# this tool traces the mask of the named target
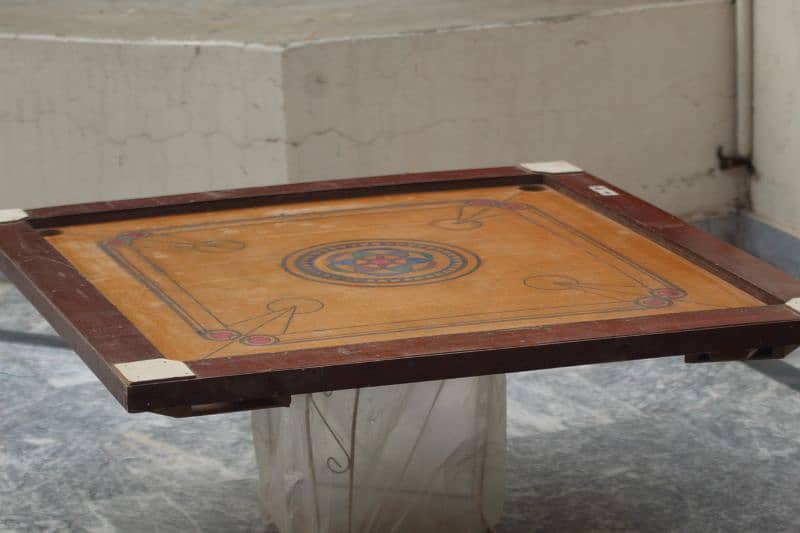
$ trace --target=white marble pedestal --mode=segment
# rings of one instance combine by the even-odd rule
[[[443,531],[484,532],[500,519],[504,498],[506,439],[506,376],[499,375],[322,393],[294,397],[290,408],[256,411],[251,414],[260,481],[260,497],[265,518],[276,525],[282,533],[334,532],[439,532]]]

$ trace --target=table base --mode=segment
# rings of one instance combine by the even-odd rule
[[[506,439],[505,427],[506,385],[504,374],[294,396],[290,408],[255,411],[251,415],[260,482],[260,498],[265,518],[276,525],[282,533],[311,532],[398,532],[485,531],[500,520],[504,500]]]

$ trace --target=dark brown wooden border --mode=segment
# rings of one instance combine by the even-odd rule
[[[0,225],[0,266],[116,397],[130,412],[155,411],[179,416],[287,404],[291,394],[427,380],[701,352],[740,352],[743,346],[756,348],[800,344],[800,314],[781,304],[800,295],[800,282],[594,176],[581,172],[553,175],[537,174],[520,167],[499,167],[318,182],[66,206],[30,210],[28,220]],[[544,183],[613,218],[669,248],[771,305],[758,307],[672,314],[649,317],[595,321],[483,333],[447,335],[251,356],[214,359],[188,363],[196,378],[131,384],[114,368],[117,363],[164,357],[140,332],[38,233],[41,229],[66,225],[280,203],[391,193],[494,185]],[[618,192],[618,196],[602,196],[589,189],[591,185],[604,185]]]
[[[687,353],[739,351],[743,346],[792,345],[800,338],[800,316],[783,305],[728,310],[672,314],[632,319],[620,319],[548,326],[528,329],[452,335],[362,344],[314,350],[303,350],[259,356],[245,356],[188,363],[198,378],[191,380],[134,385],[129,392],[129,409],[134,410],[156,410],[183,402],[200,404],[208,402],[210,391],[221,401],[247,402],[263,398],[265,390],[278,397],[302,393],[519,371],[628,360]]]
[[[783,303],[792,298],[800,296],[800,282],[782,271],[701,230],[599,178],[586,173],[561,175],[549,175],[544,178],[544,183],[592,207],[598,211],[637,230],[767,303]],[[590,191],[592,185],[604,185],[617,192],[619,196],[603,196]]]
[[[0,225],[0,268],[31,302],[61,336],[78,354],[121,404],[127,408],[127,383],[115,368],[114,364],[164,356],[117,309],[26,221]]]
[[[381,194],[478,186],[482,183],[498,185],[504,183],[539,183],[542,179],[519,167],[494,167],[490,168],[458,170],[300,183],[158,197],[79,204],[28,210],[31,225],[38,228],[125,219],[267,205],[297,201],[303,202]]]

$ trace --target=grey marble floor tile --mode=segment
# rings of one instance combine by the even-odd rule
[[[800,515],[794,511],[800,470],[800,394],[741,363],[685,365],[680,358],[674,358],[509,375],[508,393],[509,473],[506,515],[499,532],[540,531],[799,531]],[[0,531],[268,531],[257,512],[255,466],[248,413],[179,420],[149,414],[127,415],[71,350],[0,341]],[[0,328],[51,335],[42,318],[13,290],[0,297]]]
[[[0,531],[222,531],[254,531],[265,530],[256,505],[256,473],[249,418],[246,413],[179,420],[149,414],[127,415],[73,352],[66,349],[0,342]],[[0,300],[0,308],[22,311],[12,322],[15,327],[25,326],[43,333],[42,319],[19,302],[19,295],[13,293]]]
[[[784,360],[761,360],[757,361],[746,362],[745,364],[753,370],[766,376],[776,382],[782,384],[800,394],[800,369]]]
[[[705,430],[671,417],[634,420],[510,440],[508,495],[504,521],[498,529],[500,533],[516,531],[572,531],[715,532],[800,531],[800,515],[796,511],[796,493],[800,476],[800,455],[796,447],[790,454],[779,457],[754,456],[750,451],[718,447]]]
[[[761,457],[793,455],[800,447],[800,392],[744,364],[736,362],[685,365],[679,357],[670,359],[642,361],[625,365],[596,365],[582,370],[586,379],[602,387],[606,393],[637,408],[652,418],[669,417],[680,419],[706,431],[711,445],[722,448],[738,449]]]
[[[685,364],[681,356],[628,362],[578,367],[574,370],[609,395],[650,415],[695,411],[717,406],[723,401],[731,401],[758,392],[773,382],[739,362],[695,364]]]
[[[788,355],[784,360],[785,362],[794,367],[800,369],[800,349],[797,349]]]
[[[122,532],[135,531],[156,531],[168,533],[197,532],[233,532],[274,531],[265,524],[257,514],[256,485],[255,479],[227,481],[216,480],[212,477],[203,484],[197,483],[183,487],[160,488],[144,493],[120,496],[96,502],[93,510],[101,519],[105,530]],[[196,505],[199,500],[204,505]]]
[[[2,313],[0,313],[0,330],[10,329],[30,333],[46,333],[55,335],[55,333],[49,325],[26,299],[22,297],[16,289],[10,288],[4,291],[0,287],[0,304],[2,307]]]
[[[518,437],[545,432],[558,431],[613,423],[646,415],[630,404],[619,400],[604,392],[602,388],[589,381],[579,372],[569,369],[556,369],[512,374],[508,375],[507,398],[507,431],[509,438]]]
[[[127,415],[101,388],[84,384],[39,394],[10,410],[0,410],[0,494],[0,528],[22,531],[42,529],[49,524],[54,530],[133,531],[157,530],[162,531],[250,531],[264,529],[257,512],[254,458],[247,414],[227,415],[195,420],[173,420],[153,415]]]

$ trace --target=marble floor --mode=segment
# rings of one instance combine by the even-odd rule
[[[800,354],[782,362],[685,365],[677,358],[510,375],[508,397],[508,477],[506,514],[498,532],[559,531],[670,531],[705,532],[800,531],[797,493],[800,486]],[[201,531],[206,532],[275,531],[261,522],[256,506],[256,474],[248,414],[243,413],[179,420],[148,414],[128,415],[16,291],[0,282],[0,532],[61,531]]]

